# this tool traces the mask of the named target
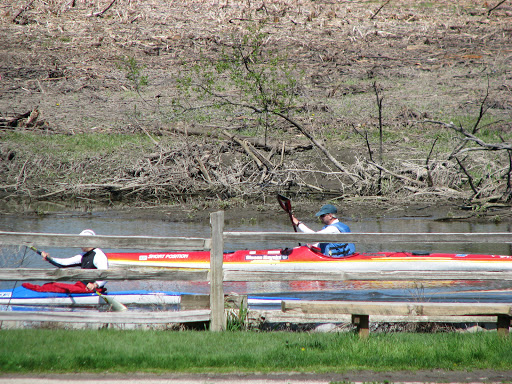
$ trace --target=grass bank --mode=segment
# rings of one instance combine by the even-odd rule
[[[510,369],[512,361],[511,337],[501,337],[494,333],[466,334],[451,333],[425,334],[400,333],[394,334],[373,334],[365,341],[352,334],[331,334],[275,332],[270,333],[248,332],[233,332],[215,333],[194,331],[174,332],[150,331],[86,330],[67,330],[32,329],[28,330],[0,330],[0,370],[4,373],[21,373],[114,372],[121,373],[136,372],[157,373],[170,372],[193,373],[270,372],[341,373],[349,370],[406,371],[437,369],[454,371],[487,369],[500,370]]]

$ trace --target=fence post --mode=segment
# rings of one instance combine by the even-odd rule
[[[224,305],[223,274],[223,253],[224,243],[223,239],[224,221],[224,212],[222,211],[211,213],[210,218],[212,241],[210,256],[210,304],[211,314],[210,331],[224,331],[226,328],[226,321]]]

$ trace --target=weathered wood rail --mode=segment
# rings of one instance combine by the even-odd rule
[[[118,324],[151,324],[174,323],[199,322],[205,322],[210,321],[211,313],[210,309],[200,309],[175,312],[168,311],[156,312],[97,312],[93,313],[89,312],[59,312],[37,311],[21,312],[17,311],[9,312],[1,312],[1,321],[33,321],[56,322],[91,323]]]
[[[511,321],[512,309],[512,304],[496,303],[443,303],[421,302],[372,302],[350,301],[282,301],[282,311],[300,314],[347,314],[352,316],[351,322],[356,326],[360,336],[365,337],[369,334],[369,323],[370,315],[411,317],[416,316],[428,317],[433,316],[470,316],[474,317],[483,316],[497,316],[497,329],[500,334],[508,334]]]
[[[95,280],[149,280],[210,281],[210,309],[197,313],[186,311],[174,312],[122,313],[101,313],[86,315],[76,313],[0,312],[0,320],[35,319],[42,321],[69,321],[83,316],[84,322],[113,323],[163,323],[210,320],[210,329],[214,331],[224,330],[226,326],[223,283],[229,281],[296,281],[319,280],[332,281],[355,280],[405,280],[409,281],[424,280],[512,280],[512,271],[473,272],[457,271],[422,271],[420,275],[416,271],[312,272],[292,272],[267,270],[258,272],[223,270],[223,250],[225,241],[240,245],[249,242],[281,241],[285,243],[312,243],[320,241],[367,243],[512,243],[512,233],[347,233],[334,235],[269,232],[224,232],[224,212],[211,213],[212,239],[176,237],[114,236],[85,236],[57,234],[0,232],[0,245],[19,245],[43,247],[100,247],[114,249],[163,249],[179,251],[204,250],[211,252],[210,270],[193,270],[162,268],[114,268],[107,270],[35,269],[0,269],[0,280],[21,281],[49,280],[54,281]],[[314,313],[335,316],[352,316],[353,322],[357,322],[361,334],[365,334],[370,316],[413,316],[403,309],[419,303],[369,303],[350,306],[346,303],[330,301],[326,303],[283,302],[283,313],[294,312],[305,315]],[[497,316],[500,333],[509,332],[511,309],[499,303],[486,303],[483,312],[472,315],[483,316]],[[449,307],[424,302],[422,317],[434,312],[450,310],[453,316],[470,316],[465,308],[475,306],[456,302]],[[380,308],[396,308],[387,312]]]

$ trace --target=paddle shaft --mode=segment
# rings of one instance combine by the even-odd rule
[[[33,246],[28,247],[35,252],[40,255],[42,255],[42,252],[38,250],[38,249]]]

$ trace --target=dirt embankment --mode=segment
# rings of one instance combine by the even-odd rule
[[[261,205],[276,191],[322,199],[332,198],[393,203],[451,200],[470,210],[495,217],[495,208],[505,220],[511,191],[509,149],[512,99],[512,7],[505,2],[495,9],[467,0],[427,3],[401,0],[390,2],[350,2],[273,0],[264,2],[220,1],[61,1],[48,2],[13,0],[0,5],[0,94],[1,134],[9,139],[0,142],[1,192],[7,200],[89,199],[93,202],[163,203],[178,199],[183,202],[201,196],[204,204],[235,199]],[[224,89],[230,110],[199,108],[219,100],[186,98],[178,79],[198,80],[191,69],[205,56],[216,61],[243,36],[248,36],[255,27],[266,35],[260,42],[267,66],[272,55],[280,54],[294,71],[293,106],[285,111],[298,124],[234,105],[235,88]],[[13,132],[37,132],[42,137],[85,133],[138,134],[148,138],[149,145],[123,143],[113,149],[91,148],[88,155],[62,157],[64,142],[29,142],[7,135]],[[254,69],[249,59],[240,68]]]

